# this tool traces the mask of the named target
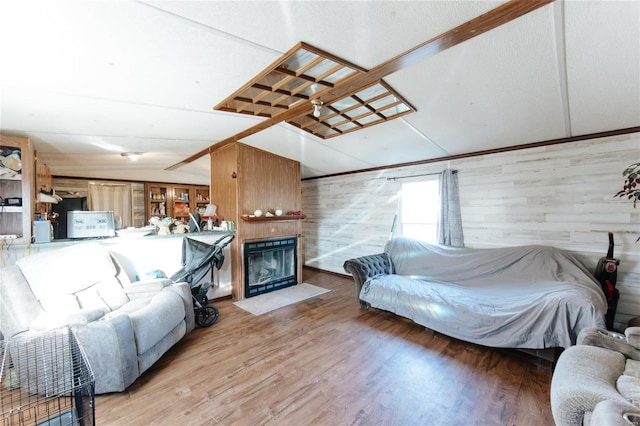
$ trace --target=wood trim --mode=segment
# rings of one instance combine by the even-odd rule
[[[411,66],[427,58],[491,30],[527,14],[539,8],[555,1],[556,0],[512,0],[491,10],[425,42],[371,69],[366,76],[370,78],[379,79],[400,70]]]
[[[309,51],[318,55],[323,56],[332,61],[344,66],[344,67],[351,68],[362,73],[366,73],[367,71],[366,69],[361,67],[341,58],[308,44],[304,42],[300,42],[299,46]]]
[[[343,83],[321,94],[325,104],[329,104],[335,101],[358,91],[362,87],[379,80],[399,70],[405,68],[456,45],[498,27],[541,7],[551,3],[556,0],[510,0],[510,1],[429,40],[361,74],[357,75]],[[191,162],[231,142],[237,142],[244,138],[267,129],[283,121],[289,121],[301,116],[313,113],[313,107],[310,103],[302,102],[287,111],[259,123],[237,134],[227,138],[165,169],[172,170]],[[300,42],[289,51],[289,54],[301,47],[311,50],[315,48]],[[214,109],[225,104],[239,92],[239,90],[218,105]],[[263,74],[270,72],[280,59],[265,70]],[[333,60],[340,63],[345,61],[330,57]]]
[[[306,215],[293,215],[271,216],[266,216],[254,217],[247,215],[241,215],[241,219],[248,222],[254,222],[277,221],[284,221],[301,220],[305,219]]]
[[[627,134],[640,133],[640,126],[627,128],[569,137],[537,142],[528,143],[500,148],[491,149],[441,157],[410,162],[400,163],[384,166],[362,169],[351,171],[324,175],[315,177],[303,178],[302,181],[312,180],[367,172],[384,170],[432,163],[467,158],[484,155],[506,152],[525,149],[546,146],[569,143]]]
[[[273,68],[277,67],[281,61],[280,57],[273,62],[267,67],[252,79],[244,85],[222,101],[213,108],[215,111],[222,108],[233,101],[238,94],[251,87],[254,83],[256,81],[265,77],[271,72]],[[286,55],[290,55],[299,49],[302,45],[301,41],[295,45],[284,54]]]

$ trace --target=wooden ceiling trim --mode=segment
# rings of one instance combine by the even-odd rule
[[[311,61],[306,65],[301,68],[297,71],[296,72],[296,76],[304,78],[305,75],[306,77],[306,72],[308,71],[325,60],[326,59],[322,56],[318,56],[313,60]]]
[[[366,86],[404,68],[411,66],[429,57],[516,19],[555,1],[556,0],[511,0],[489,11],[427,41],[375,67],[368,71],[352,64],[344,64],[360,71],[333,88],[322,92],[323,101],[328,104],[354,93]],[[283,121],[290,121],[302,115],[310,114],[313,110],[313,106],[306,102],[300,102],[283,112],[267,119],[245,130],[214,144],[182,161],[167,168],[167,170],[173,170],[229,143],[237,141],[267,129]],[[288,51],[289,56],[302,47],[312,53],[320,52],[330,59],[338,63],[348,62],[342,59],[302,42]],[[260,74],[260,78],[267,75],[282,62],[281,57]],[[216,105],[215,109],[222,109],[238,92]],[[409,110],[398,114],[395,119],[413,111]],[[320,97],[318,93],[313,99]],[[251,81],[245,87],[250,87]]]
[[[262,79],[268,75],[275,68],[282,62],[280,57],[277,60],[273,62],[253,79],[248,82],[235,92],[215,106],[213,110],[223,110],[224,107],[232,103],[235,96],[236,95],[243,92],[252,86],[253,82]],[[295,44],[290,50],[286,52],[284,56],[289,56],[295,52],[300,49],[303,44],[302,42]]]
[[[326,81],[325,79],[334,74],[346,68],[346,67],[343,66],[339,64],[336,64],[335,66],[329,69],[324,73],[319,75],[317,78],[320,81]],[[327,82],[328,83],[333,87],[333,83]]]
[[[328,81],[317,78],[303,74],[298,75],[297,72],[282,68],[278,68],[273,70],[274,71],[303,80],[306,80],[310,85],[316,83],[332,88],[334,87],[334,84]],[[344,68],[343,66],[339,68]]]
[[[303,48],[308,51],[324,57],[330,60],[339,64],[343,65],[343,67],[351,68],[360,73],[366,73],[367,69],[361,67],[339,57],[315,47],[311,45],[304,42],[300,42],[299,45]]]
[[[500,148],[491,149],[472,152],[409,162],[400,163],[363,169],[306,178],[301,179],[304,181],[362,173],[376,171],[420,165],[428,164],[487,155],[540,147],[571,143],[594,139],[623,135],[627,134],[640,133],[640,126],[633,127],[594,133],[536,142],[534,142]]]
[[[393,89],[382,78],[379,82],[382,86],[400,101],[406,105],[413,111],[417,111],[416,107],[412,105],[409,101]]]

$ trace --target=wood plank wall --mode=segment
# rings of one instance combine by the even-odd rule
[[[570,250],[592,271],[600,257],[605,256],[608,246],[608,231],[615,232],[615,256],[621,260],[617,288],[622,292],[616,318],[617,326],[623,328],[629,319],[640,315],[640,243],[634,243],[640,235],[640,206],[634,209],[631,203],[612,197],[622,186],[622,171],[631,163],[640,161],[640,133],[507,152],[437,163],[302,181],[303,210],[307,217],[302,223],[305,237],[305,265],[343,274],[342,263],[349,258],[381,252],[388,237],[397,205],[397,193],[402,181],[387,181],[392,177],[438,172],[448,166],[458,170],[465,242],[468,247],[489,247],[531,244],[546,244]]]

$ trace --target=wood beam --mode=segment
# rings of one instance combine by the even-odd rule
[[[510,0],[510,1],[462,24],[384,62],[368,71],[354,77],[342,84],[338,84],[333,88],[322,93],[322,100],[328,104],[356,92],[362,88],[391,74],[414,65],[436,54],[514,20],[556,0]],[[223,140],[165,169],[174,170],[230,143],[239,141],[244,138],[267,129],[281,122],[291,120],[312,113],[314,107],[308,102],[299,102],[287,110],[263,121],[237,134]]]

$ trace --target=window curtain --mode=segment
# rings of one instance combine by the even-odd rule
[[[120,229],[132,226],[133,221],[132,214],[132,189],[130,184],[114,184],[90,182],[89,185],[88,199],[89,209],[92,211],[112,211],[114,215],[114,225],[116,229]]]
[[[438,244],[455,247],[464,247],[464,241],[461,217],[458,180],[456,170],[447,169],[441,172],[439,180],[440,182],[440,211],[437,229]]]

